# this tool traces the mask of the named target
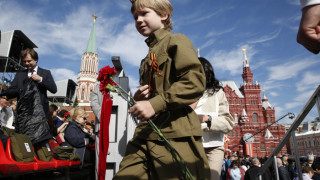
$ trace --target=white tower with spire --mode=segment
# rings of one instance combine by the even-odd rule
[[[77,99],[79,103],[80,106],[90,106],[89,99],[90,99],[90,95],[94,88],[97,82],[98,72],[98,63],[99,63],[96,45],[95,24],[97,17],[96,15],[93,15],[93,24],[88,42],[86,50],[83,54],[82,56],[80,72],[79,72],[77,80],[78,80],[77,85],[78,85],[77,90]]]

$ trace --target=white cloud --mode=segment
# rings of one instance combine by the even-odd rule
[[[137,79],[133,76],[129,76],[131,75],[128,76],[129,80],[130,89],[133,94],[136,92],[138,86],[140,85],[139,80],[140,79]]]
[[[120,56],[122,60],[132,65],[136,66],[140,66],[140,61],[144,58],[148,51],[148,48],[145,42],[144,43],[145,38],[138,33],[135,28],[134,23],[130,23],[132,24],[127,24],[122,31],[117,34],[114,35],[114,37],[110,38],[102,44],[100,50],[105,53]]]
[[[201,54],[201,50],[207,48],[207,47],[211,47],[212,43],[213,45],[215,41],[214,39],[207,39],[209,40],[204,43],[204,44],[199,47],[200,51]]]
[[[93,23],[93,20],[91,16],[92,12],[92,8],[87,6],[81,6],[75,10],[65,15],[65,20],[58,22],[49,21],[44,14],[47,12],[35,11],[29,11],[23,8],[18,4],[7,1],[4,3],[0,4],[2,9],[0,13],[1,18],[0,27],[3,27],[2,32],[15,29],[21,30],[40,48],[37,50],[39,54],[49,54],[80,61],[79,55],[81,55],[85,50]],[[121,17],[114,17],[108,18],[98,17],[96,24],[96,28],[97,44],[107,41],[119,30],[115,30],[121,22]],[[12,21],[13,18],[16,21]],[[108,41],[112,44],[113,42]]]
[[[260,83],[262,84],[262,88],[266,90],[267,94],[269,91],[271,95],[272,92],[271,91],[272,89],[274,94],[276,92],[274,91],[281,92],[286,85],[285,83],[279,81],[275,81],[267,80],[267,81]]]
[[[286,109],[292,109],[300,105],[300,103],[298,102],[289,102],[291,103],[286,103],[285,106]]]
[[[189,14],[185,16],[181,16],[180,18],[176,19],[175,18],[174,24],[178,26],[183,26],[191,24],[198,23],[202,21],[208,20],[212,20],[214,16],[216,16],[230,10],[234,8],[235,7],[227,6],[226,7],[212,10],[211,13],[207,11],[203,11],[203,9],[196,10]]]
[[[273,32],[267,35],[265,35],[256,39],[250,40],[249,39],[248,43],[256,44],[257,43],[261,43],[272,40],[273,39],[277,38],[281,31],[281,29],[277,29],[279,30],[276,30]]]
[[[114,2],[121,8],[121,9],[130,11],[131,6],[131,2],[128,0],[118,0]]]
[[[242,49],[243,47],[247,49],[247,58],[250,60],[253,56],[253,55],[257,53],[252,46],[244,45],[238,45],[235,49],[231,49],[230,51],[217,50],[213,50],[210,52],[205,56],[203,57],[208,57],[207,59],[211,61],[214,66],[214,69],[222,71],[226,71],[230,72],[231,75],[237,75],[242,73],[243,61],[243,54]]]
[[[294,98],[293,98],[292,102],[286,103],[285,106],[286,109],[291,110],[298,107],[301,109],[303,108],[310,98],[312,94],[313,94],[315,90],[309,90],[311,91],[306,91],[302,92]]]
[[[58,81],[67,79],[71,79],[76,82],[77,82],[77,74],[71,70],[64,68],[58,68],[54,69],[50,69],[51,72],[55,81]]]
[[[283,64],[271,67],[268,68],[269,72],[269,76],[268,80],[284,80],[289,79],[298,75],[302,72],[301,71],[305,70],[305,69],[310,67],[319,62],[315,60],[305,59],[294,62],[296,61],[291,61]],[[306,63],[307,62],[309,63]]]
[[[302,80],[297,83],[296,82],[297,91],[301,92],[311,89],[315,90],[319,85],[320,83],[320,74],[311,72],[306,72],[303,77]]]
[[[300,1],[298,0],[286,0],[287,3],[293,5],[300,5]]]
[[[284,111],[282,107],[280,107],[276,106],[275,108],[274,106],[275,112],[276,121],[279,117],[283,116],[283,111]]]
[[[298,30],[298,27],[301,16],[301,12],[298,12],[293,15],[289,17],[284,17],[278,18],[272,22],[274,24],[279,26],[280,27],[285,27],[295,32]]]
[[[271,96],[275,97],[279,96],[279,93],[274,91],[273,91],[269,93]]]
[[[235,30],[237,28],[235,27],[231,27],[231,28],[220,31],[214,30],[210,31],[206,36],[206,37],[219,36],[224,34],[229,33]]]

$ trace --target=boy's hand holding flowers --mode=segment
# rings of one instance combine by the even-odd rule
[[[155,112],[150,102],[148,101],[137,101],[135,105],[131,107],[130,106],[129,113],[130,113],[134,116],[141,120],[141,121],[145,121],[149,119],[155,115]]]
[[[149,85],[145,85],[143,86],[139,86],[138,89],[134,95],[134,97],[133,97],[135,101],[137,101],[148,100],[150,96]]]

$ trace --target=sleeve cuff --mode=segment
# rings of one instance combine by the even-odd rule
[[[320,4],[320,0],[300,0],[301,8],[302,9],[307,6],[315,5],[316,4]]]
[[[164,111],[168,108],[167,107],[166,103],[161,96],[162,95],[157,95],[159,96],[156,96],[150,99],[149,101],[151,104],[155,112],[156,113]]]
[[[85,146],[89,144],[89,138],[84,138],[85,144]]]

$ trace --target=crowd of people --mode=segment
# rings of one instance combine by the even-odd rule
[[[277,175],[279,178],[279,180],[299,180],[298,170],[295,161],[294,157],[290,157],[286,154],[276,158],[276,168],[272,165],[266,169],[266,171],[260,173],[261,167],[268,158],[269,157],[260,157],[262,158],[254,157],[250,157],[249,155],[241,156],[235,155],[237,154],[229,155],[225,154],[224,161],[221,165],[222,165],[221,174],[220,180],[259,180],[259,172],[262,180],[268,180],[277,179]],[[300,158],[300,168],[301,166],[303,180],[308,180],[312,179],[315,180],[319,180],[320,174],[320,158],[315,159],[314,155],[308,155],[307,158]]]

